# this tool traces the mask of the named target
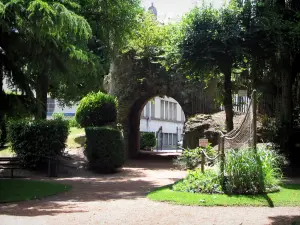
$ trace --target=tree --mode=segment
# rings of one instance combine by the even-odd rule
[[[3,74],[11,79],[12,83],[22,90],[25,88],[20,86],[20,82],[14,82],[22,77],[23,84],[26,85],[26,90],[31,89],[35,90],[38,105],[36,113],[37,118],[46,118],[47,95],[51,82],[61,78],[69,78],[69,82],[76,80],[76,74],[73,73],[80,67],[84,69],[92,66],[91,59],[91,55],[86,49],[87,41],[91,35],[91,30],[89,25],[85,19],[67,8],[74,6],[72,2],[68,1],[63,4],[55,1],[46,1],[36,0],[34,1],[7,1],[3,8],[1,18],[6,29],[3,32],[1,46],[8,63],[4,66],[7,72]],[[10,67],[17,68],[16,72],[10,73]],[[13,60],[17,56],[18,61]],[[12,62],[13,66],[8,64]],[[81,72],[85,73],[82,69]]]
[[[186,31],[186,37],[181,44],[181,54],[182,60],[181,62],[183,66],[191,76],[202,76],[216,74],[220,72],[224,75],[223,86],[224,84],[224,96],[223,103],[225,107],[226,117],[226,121],[227,131],[233,130],[232,87],[232,82],[231,77],[233,69],[243,60],[244,56],[242,46],[242,26],[240,17],[241,11],[236,2],[232,1],[229,6],[220,10],[213,9],[212,7],[196,8],[191,13],[192,20],[191,24]]]

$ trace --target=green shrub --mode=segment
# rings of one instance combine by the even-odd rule
[[[200,147],[193,149],[187,149],[183,150],[182,154],[179,156],[174,160],[174,164],[182,169],[195,169],[201,162],[201,155],[202,149],[204,149],[209,157],[215,157],[216,153],[211,146],[211,144],[209,144],[206,148]]]
[[[5,115],[1,116],[0,117],[0,147],[3,147],[7,141],[7,132],[6,117]]]
[[[88,160],[88,164],[90,169],[95,172],[104,173],[110,173],[114,172],[124,164],[124,148],[123,139],[121,134],[119,130],[113,128],[107,127],[90,127],[85,129],[87,141],[84,153]]]
[[[74,117],[68,120],[69,126],[70,127],[82,128],[81,127],[79,123],[78,123]]]
[[[178,191],[196,193],[222,193],[221,179],[217,172],[213,169],[207,170],[203,173],[199,170],[201,169],[197,169],[194,171],[188,171],[188,173],[187,177],[181,180],[174,184],[172,188],[174,191]]]
[[[29,121],[23,120],[10,121],[8,128],[9,134],[9,139],[11,143],[11,147],[12,149],[20,159],[22,163],[25,167],[38,169],[46,167],[48,162],[48,158],[53,158],[62,154],[65,148],[65,143],[67,139],[68,135],[68,125],[66,121],[60,120]]]
[[[61,113],[57,112],[52,114],[53,119],[58,120],[64,120],[65,118],[64,113]]]
[[[76,120],[80,125],[82,127],[94,127],[107,125],[116,121],[117,115],[117,101],[115,97],[101,92],[96,93],[91,93],[89,94],[81,100],[76,112],[76,117],[75,115]]]
[[[275,151],[265,149],[262,147],[257,149],[257,153],[252,149],[229,150],[226,155],[225,168],[225,187],[226,192],[231,193],[252,193],[250,194],[265,192],[270,192],[278,190],[280,188],[278,186],[281,180],[282,174],[280,167],[282,162],[282,157],[278,155]]]
[[[151,148],[156,146],[156,138],[154,133],[150,132],[143,132],[142,134],[141,132],[140,143],[140,149],[144,149]]]

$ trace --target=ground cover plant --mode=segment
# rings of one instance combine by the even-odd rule
[[[179,204],[194,205],[245,205],[262,206],[269,205],[296,206],[300,205],[300,192],[299,194],[300,185],[284,184],[281,182],[282,178],[281,166],[284,160],[282,156],[275,151],[266,148],[262,146],[257,149],[248,148],[237,150],[227,150],[224,171],[224,176],[221,172],[219,164],[207,170],[203,174],[199,169],[193,170],[189,170],[186,178],[178,181],[174,184],[156,190],[148,194],[149,198],[154,200],[174,202]]]
[[[21,201],[39,199],[44,197],[53,195],[70,190],[72,186],[58,183],[29,180],[11,179],[0,179],[0,203],[3,203]]]
[[[201,153],[203,149],[204,149],[207,155],[212,158],[216,155],[216,152],[212,147],[210,143],[207,147],[200,147],[193,149],[184,149],[181,155],[179,156],[174,160],[174,164],[180,168],[183,169],[194,169],[201,164]]]

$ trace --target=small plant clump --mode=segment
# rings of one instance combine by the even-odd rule
[[[193,171],[189,171],[187,177],[173,185],[173,190],[178,191],[197,193],[217,193],[240,194],[256,194],[274,192],[280,190],[279,186],[281,182],[282,175],[281,168],[284,158],[275,151],[262,147],[256,150],[251,148],[235,150],[228,150],[226,153],[224,175],[215,167],[212,169],[206,170],[205,173],[201,173],[199,169]],[[190,158],[196,158],[198,151],[195,150],[191,152],[196,155]],[[197,163],[189,159],[188,162],[193,162],[193,166]]]
[[[213,169],[205,171],[205,173],[201,173],[200,169],[195,169],[197,170],[193,170],[189,171],[187,176],[185,179],[181,180],[173,185],[173,189],[174,191],[178,191],[196,193],[223,193],[221,184],[221,180],[217,172]]]
[[[200,147],[193,149],[187,149],[183,150],[182,154],[176,159],[174,160],[174,164],[180,168],[183,169],[195,169],[201,162],[201,154],[202,150],[205,150],[206,154],[210,157],[214,157],[216,154],[216,152],[212,147],[210,143],[207,147]]]
[[[141,133],[140,144],[140,148],[144,150],[144,149],[151,148],[155,147],[156,145],[156,138],[154,133],[150,132],[143,132],[145,133]]]

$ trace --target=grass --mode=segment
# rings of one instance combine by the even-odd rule
[[[300,206],[300,184],[286,184],[281,187],[280,192],[272,193],[261,195],[231,195],[231,196],[224,194],[207,194],[180,192],[174,191],[170,189],[172,185],[165,186],[157,189],[151,192],[147,196],[148,198],[155,201],[161,201],[168,202],[176,204],[185,205],[208,206],[268,206],[272,207],[277,206]]]
[[[82,147],[85,142],[85,133],[84,129],[80,128],[72,127],[70,129],[70,133],[67,140],[67,147],[70,148],[78,148]]]
[[[29,180],[13,179],[0,179],[0,203],[23,201],[36,199],[40,199],[44,197],[53,195],[70,190],[72,186],[56,183],[46,182]]]
[[[0,148],[0,157],[10,157],[14,155],[14,154],[11,149],[9,145],[4,146],[6,147]]]

